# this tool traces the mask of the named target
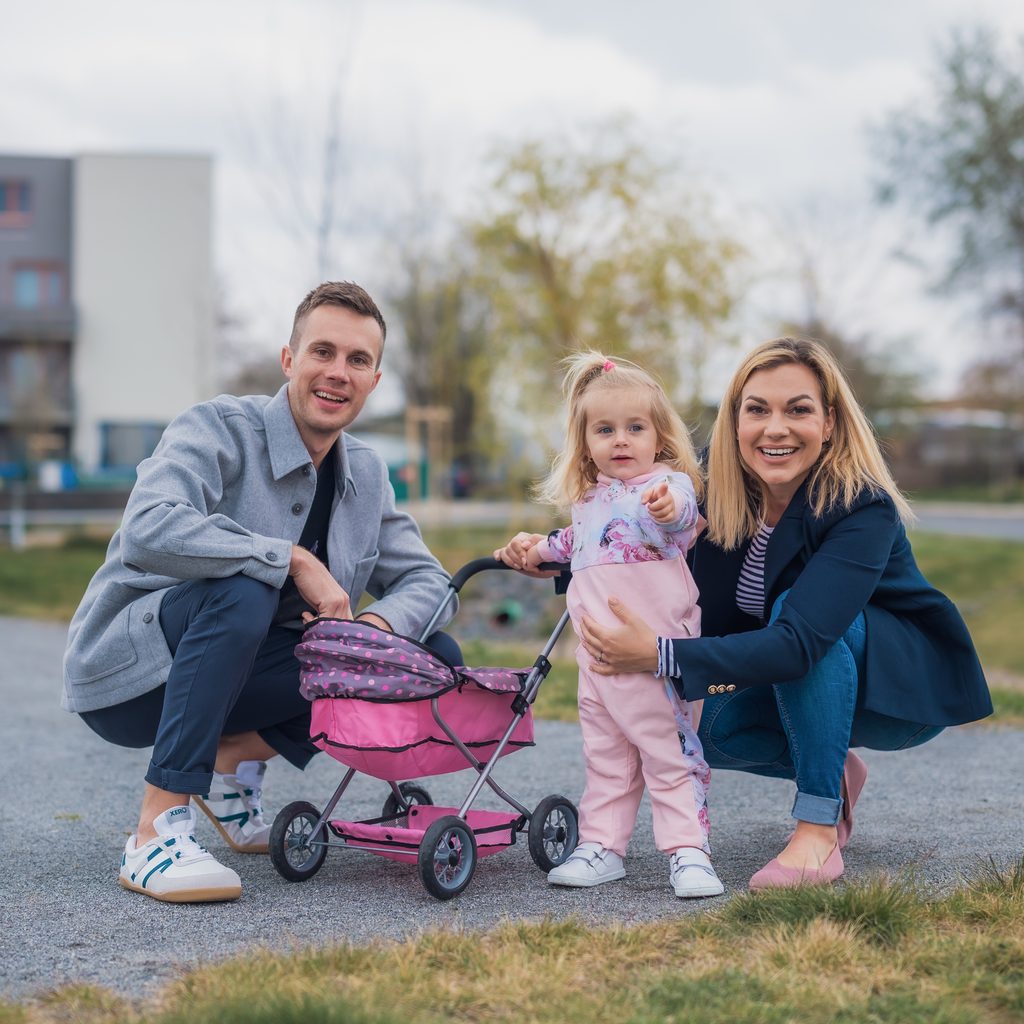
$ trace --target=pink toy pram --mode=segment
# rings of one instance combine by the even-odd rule
[[[577,809],[568,799],[555,795],[545,797],[532,812],[500,788],[490,776],[497,759],[533,743],[532,704],[550,668],[549,655],[569,618],[566,611],[530,670],[453,667],[422,644],[467,579],[483,570],[508,568],[490,557],[467,564],[452,578],[448,592],[418,641],[350,620],[319,619],[310,624],[295,652],[301,663],[301,688],[312,704],[311,736],[315,744],[349,768],[322,813],[305,800],[289,804],[276,816],[270,838],[270,858],[281,875],[292,882],[309,879],[321,868],[329,848],[357,849],[417,865],[424,887],[439,900],[454,897],[470,883],[478,857],[490,855],[514,843],[518,834],[526,830],[531,857],[545,872],[565,861],[578,841]],[[334,814],[340,800],[357,771],[388,782],[391,789],[379,818],[352,822]],[[420,785],[399,780],[449,773],[472,767],[479,775],[460,807],[435,807],[428,792]],[[485,783],[513,809],[514,813],[469,809]]]

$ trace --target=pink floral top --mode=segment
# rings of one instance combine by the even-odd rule
[[[570,562],[573,572],[595,565],[626,564],[683,558],[692,541],[699,518],[692,482],[686,474],[675,472],[657,463],[651,473],[622,481],[600,474],[597,483],[572,509],[572,525],[552,532],[540,545],[540,553],[545,561]],[[675,498],[678,514],[676,520],[667,524],[657,522],[641,502],[641,496],[648,488],[666,479]]]

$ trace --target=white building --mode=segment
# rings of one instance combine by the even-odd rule
[[[211,247],[212,166],[209,157],[96,154],[66,159],[0,156],[0,471],[17,472],[21,466],[45,459],[71,460],[84,475],[128,473],[149,454],[169,420],[182,409],[213,394],[214,307]]]

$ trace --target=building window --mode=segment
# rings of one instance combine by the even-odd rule
[[[66,304],[65,270],[61,264],[40,263],[36,264],[15,264],[13,268],[13,305],[20,309],[31,309],[60,308]]]
[[[31,212],[31,188],[29,183],[25,181],[0,180],[0,227],[23,227],[29,223]]]
[[[109,470],[134,470],[139,463],[150,456],[158,443],[166,424],[144,423],[101,423],[101,468]]]

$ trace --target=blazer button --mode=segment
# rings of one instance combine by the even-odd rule
[[[297,502],[292,506],[291,510],[294,515],[298,515],[302,513],[303,508],[302,504]]]
[[[730,684],[725,688],[727,693],[728,692],[733,692],[737,689],[736,688],[735,684]]]
[[[311,466],[307,464],[302,467],[302,476],[309,477],[311,473]]]
[[[152,612],[146,612],[143,616],[143,622],[147,624],[152,622],[154,617]]]
[[[273,551],[267,551],[265,558],[270,562],[275,562],[277,559],[277,554]]]

